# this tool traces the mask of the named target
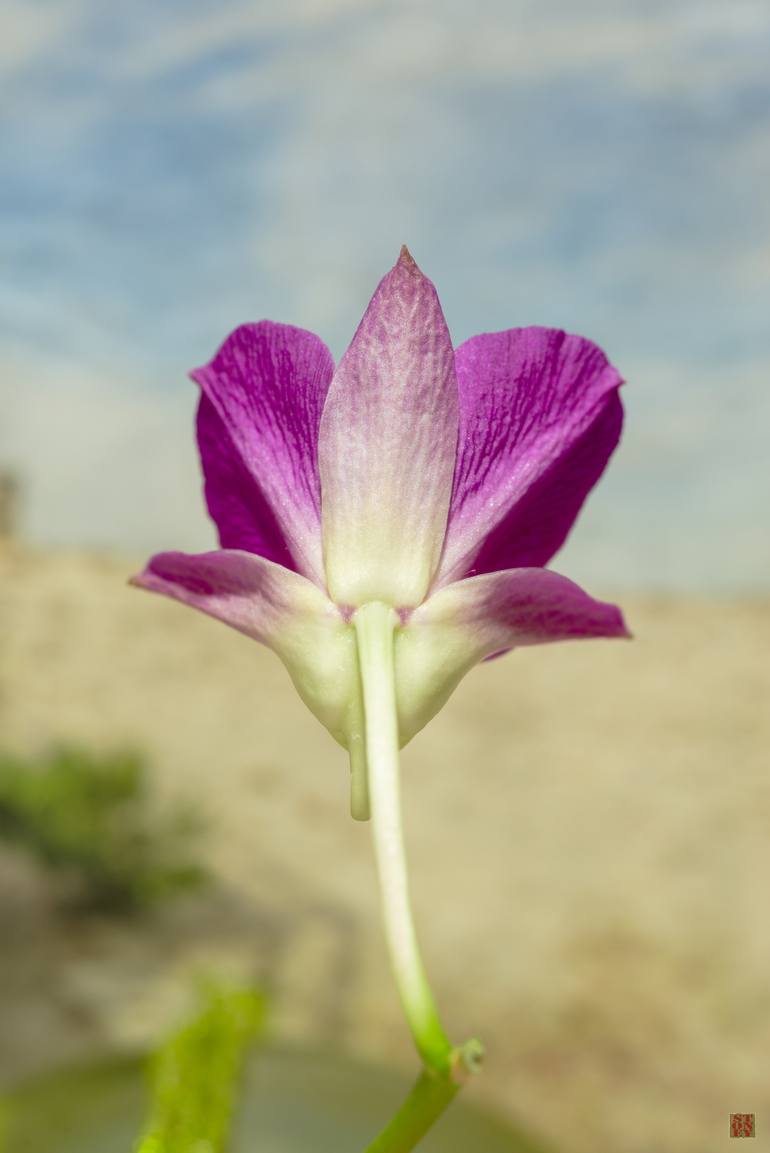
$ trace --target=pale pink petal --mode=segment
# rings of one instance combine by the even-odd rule
[[[457,430],[457,390],[451,341],[435,290],[404,248],[397,264],[382,280],[332,381],[322,418],[319,445],[323,514],[324,555],[329,592],[338,603],[356,605],[375,598],[399,606],[417,605],[424,596],[437,565],[443,541],[454,467]]]
[[[433,594],[413,613],[396,638],[396,673],[401,741],[405,744],[443,705],[464,675],[479,661],[517,647],[588,638],[614,638],[630,636],[619,607],[593,599],[575,583],[544,568],[509,570],[477,576],[450,584]]]
[[[143,572],[131,579],[133,584],[146,590],[162,594],[206,613],[256,640],[268,644],[282,624],[290,618],[298,598],[305,594],[308,582],[301,576],[254,554],[232,550],[219,550],[201,554],[189,554],[172,551],[152,556]]]
[[[622,380],[596,344],[554,329],[528,328],[473,337],[455,351],[461,414],[457,460],[443,556],[436,585],[442,585],[467,575],[509,568],[545,565],[563,543],[589,491],[597,481],[620,437],[623,410],[617,393]]]
[[[348,747],[361,741],[359,687],[353,631],[338,609],[313,582],[258,555],[232,550],[223,550],[197,555],[169,551],[152,557],[144,571],[133,578],[131,584],[169,597],[203,612],[273,649],[285,664],[304,702],[339,742]]]
[[[205,394],[198,418],[199,444],[206,483],[206,499],[224,545],[257,552],[294,569],[324,586],[320,522],[320,489],[317,461],[318,431],[325,397],[333,372],[333,360],[324,343],[313,334],[291,326],[265,321],[239,327],[229,336],[210,363],[190,373]]]

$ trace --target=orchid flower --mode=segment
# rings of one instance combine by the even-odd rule
[[[197,555],[168,552],[154,556],[134,583],[197,608],[272,648],[285,664],[304,702],[352,757],[355,815],[366,814],[365,718],[356,634],[374,604],[391,631],[399,744],[403,746],[437,713],[467,671],[482,659],[522,646],[570,639],[627,636],[620,609],[591,598],[575,584],[544,567],[559,547],[618,441],[621,427],[620,377],[594,343],[561,331],[532,327],[473,337],[454,350],[436,292],[404,247],[396,266],[383,278],[337,370],[323,341],[308,331],[266,321],[237,328],[209,364],[191,373],[201,390],[197,429],[208,509],[218,529],[222,549]]]
[[[236,328],[210,363],[190,374],[202,389],[196,425],[208,508],[219,532],[221,549],[197,555],[168,552],[154,556],[133,583],[197,608],[273,649],[284,663],[302,699],[351,757],[353,815],[373,814],[391,949],[404,1004],[426,1064],[446,1065],[449,1051],[427,988],[408,914],[405,869],[398,864],[398,751],[437,713],[464,675],[478,662],[518,647],[571,639],[628,636],[619,608],[594,599],[575,584],[544,567],[564,541],[587,495],[603,471],[622,430],[621,379],[597,345],[563,331],[533,327],[475,336],[454,350],[435,289],[404,247],[395,266],[381,281],[338,367],[321,339],[306,330],[265,321]]]

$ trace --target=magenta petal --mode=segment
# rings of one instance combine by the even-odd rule
[[[133,578],[131,583],[146,590],[162,594],[206,613],[258,641],[271,644],[277,630],[290,619],[297,597],[306,585],[313,589],[316,596],[323,595],[301,576],[254,554],[230,550],[219,550],[201,554],[187,554],[180,552],[165,552],[152,557],[143,572]]]
[[[170,597],[207,614],[271,648],[284,663],[302,699],[340,743],[349,748],[360,733],[359,686],[354,633],[339,610],[315,584],[299,574],[252,553],[226,550],[197,555],[169,552],[152,557],[145,570],[131,581],[139,587]]]
[[[512,648],[575,639],[629,637],[621,610],[616,605],[596,600],[572,581],[545,568],[521,568],[485,574],[454,583],[434,594],[414,615],[411,622],[416,627],[424,620],[436,624],[443,620],[455,623],[474,637],[473,646],[480,659]]]
[[[198,445],[204,476],[204,492],[209,513],[218,528],[219,541],[223,549],[246,550],[293,570],[297,569],[283,531],[259,483],[246,467],[227,430],[211,401],[202,392],[197,412],[196,424]]]
[[[583,338],[552,329],[533,327],[473,337],[458,348],[455,355],[460,403],[460,427],[451,506],[438,582],[442,585],[467,575],[502,569],[545,565],[564,541],[586,497],[602,473],[621,433],[622,407],[617,393],[622,380],[598,347]]]
[[[618,607],[595,600],[571,581],[544,568],[527,568],[485,574],[449,584],[433,594],[415,610],[396,637],[396,676],[401,742],[405,743],[437,713],[468,671],[480,661],[517,647],[591,637],[628,637],[628,632]]]
[[[453,352],[447,326],[434,288],[404,248],[398,262],[380,283],[350,345],[336,371],[324,409],[319,445],[323,503],[324,555],[329,592],[338,603],[357,605],[369,600],[382,600],[398,606],[417,605],[423,598],[437,566],[443,542],[455,460],[457,429],[457,391]]]
[[[209,364],[190,373],[204,392],[198,416],[199,444],[209,510],[218,527],[223,546],[252,551],[294,569],[323,586],[317,441],[322,409],[334,367],[330,352],[315,334],[290,326],[265,321],[240,327],[230,335]]]

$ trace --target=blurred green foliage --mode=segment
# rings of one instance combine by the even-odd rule
[[[263,997],[254,991],[209,989],[205,1008],[201,1015],[167,1042],[152,1062],[152,1106],[150,1122],[136,1149],[136,1153],[225,1153],[228,1146],[235,1104],[245,1057],[250,1043],[263,1027],[265,1005]]]
[[[163,814],[154,812],[150,803],[145,760],[131,750],[97,754],[70,747],[60,747],[33,761],[0,753],[0,838],[28,852],[55,874],[76,904],[93,911],[123,913],[142,910],[169,896],[199,884],[206,874],[195,858],[194,847],[203,827],[199,817],[187,808]]]
[[[96,1066],[62,1070],[48,1078],[0,1098],[0,1153],[72,1153],[76,1150],[133,1153],[228,1153],[246,1058],[252,1042],[263,1032],[266,1004],[264,996],[255,990],[208,983],[202,989],[202,1003],[193,1019],[170,1037],[148,1061],[149,1085],[143,1084],[138,1062],[129,1058],[105,1061]],[[135,1138],[142,1113],[148,1117],[141,1137]]]
[[[333,1047],[324,1049],[260,1043],[261,1004],[257,994],[237,993],[214,994],[201,1019],[173,1038],[151,1062],[152,1085],[146,1084],[147,1061],[125,1056],[107,1056],[85,1065],[69,1066],[18,1086],[0,1100],[0,1120],[5,1112],[6,1131],[0,1126],[1,1153],[228,1153],[337,1153],[363,1150],[406,1094],[411,1078],[401,1072],[362,1062]],[[461,1097],[419,1145],[420,1153],[552,1153],[552,1149],[530,1133],[479,1110]],[[257,1043],[248,1051],[252,1027],[257,1031]]]

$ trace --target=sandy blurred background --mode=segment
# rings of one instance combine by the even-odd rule
[[[267,316],[317,330],[340,355],[376,283],[405,241],[438,287],[456,343],[475,332],[531,323],[557,324],[601,342],[628,380],[625,440],[555,567],[624,606],[636,640],[533,649],[478,668],[404,756],[405,804],[419,930],[450,1034],[483,1036],[489,1062],[469,1094],[528,1124],[567,1153],[710,1153],[727,1145],[729,1112],[755,1112],[760,1146],[770,1128],[770,931],[764,909],[770,871],[770,535],[767,531],[770,346],[770,14],[764,1],[636,3],[632,0],[481,0],[480,4],[305,0],[278,8],[264,3],[104,4],[91,0],[0,1],[4,135],[0,170],[0,751],[31,759],[62,741],[99,753],[130,746],[147,755],[152,809],[191,803],[207,821],[195,847],[212,881],[133,918],[71,911],[61,900],[55,874],[9,844],[0,845],[0,1084],[99,1052],[152,1043],[188,1009],[198,972],[258,978],[271,992],[274,1031],[288,1038],[321,1040],[411,1068],[414,1062],[385,961],[368,829],[349,820],[346,759],[301,705],[275,658],[213,622],[125,586],[154,548],[210,548],[191,430],[195,391],[183,378],[240,321]]]
[[[770,780],[768,776],[770,601],[627,597],[635,642],[566,645],[523,652],[479,668],[405,755],[405,803],[417,914],[429,966],[452,1035],[479,1032],[489,1047],[488,1065],[471,1092],[572,1150],[707,1151],[724,1147],[729,1112],[770,1113],[767,1060],[770,1038],[770,929],[763,911],[770,868]],[[57,915],[38,872],[8,857],[0,875],[5,931],[0,970],[0,1076],[7,1078],[103,1047],[131,1047],[157,1038],[189,1005],[195,974],[206,971],[260,979],[273,993],[273,1025],[280,1035],[321,1040],[409,1066],[414,1061],[387,970],[367,828],[348,819],[346,758],[305,711],[278,661],[246,640],[178,607],[124,587],[131,565],[115,559],[6,550],[2,559],[3,658],[0,705],[4,743],[26,750],[63,737],[97,749],[136,743],[151,753],[158,798],[194,798],[208,818],[200,849],[216,875],[214,887],[135,922]]]

